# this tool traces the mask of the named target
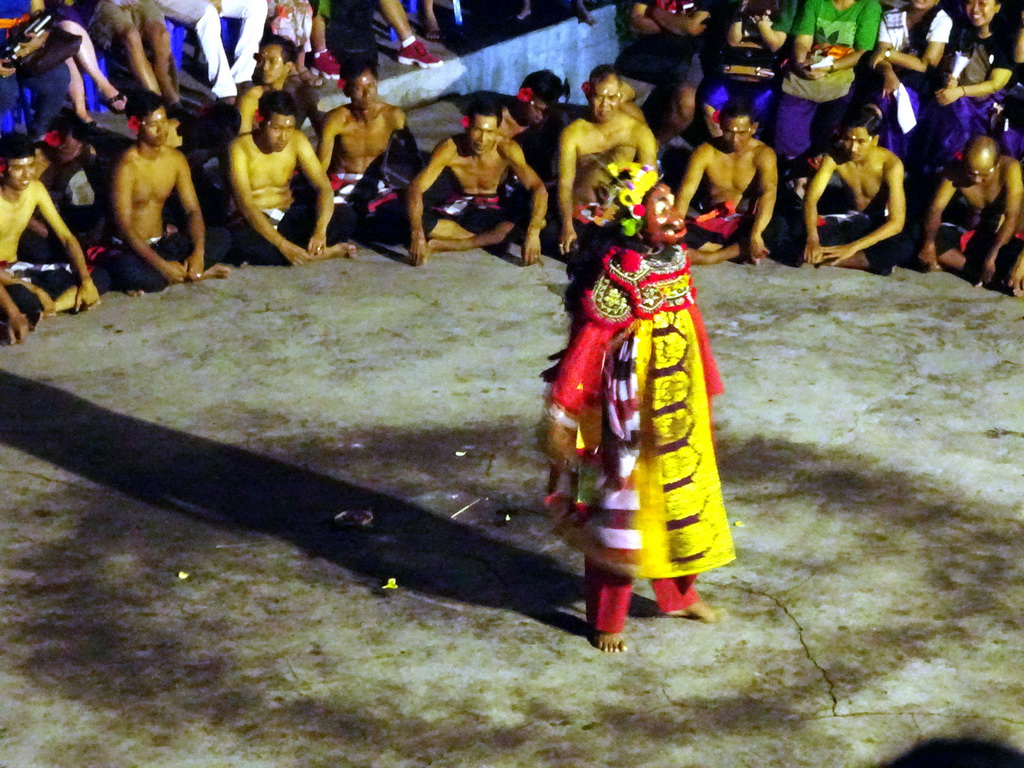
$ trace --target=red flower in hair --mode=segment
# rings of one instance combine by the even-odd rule
[[[262,124],[265,119],[258,109],[254,113],[252,118],[254,126],[258,126]]]
[[[469,115],[462,117],[461,124],[464,129],[469,129],[471,123]]]
[[[0,158],[0,174],[6,172],[7,168],[7,163],[5,159]]]
[[[720,110],[716,110],[712,112],[711,118],[712,122],[717,125],[720,123]]]
[[[959,152],[954,155],[954,160],[958,161],[962,161],[963,159],[963,151]]]
[[[581,85],[581,91],[585,94],[589,95],[591,88],[589,81],[584,81]]]
[[[643,204],[638,204],[633,206],[631,210],[633,215],[638,218],[643,217],[646,213],[646,208]]]
[[[59,147],[63,141],[63,135],[58,131],[54,130],[46,133],[43,138],[44,143],[53,148]]]
[[[339,90],[344,90],[347,84],[347,81],[343,78],[339,78],[338,81],[338,86],[337,86]]]
[[[129,129],[136,133],[140,130],[141,126],[141,121],[138,116],[133,116],[129,117],[127,121],[127,125]]]
[[[522,87],[518,92],[516,97],[520,102],[529,103],[533,101],[534,97],[534,93],[532,89],[528,87]]]

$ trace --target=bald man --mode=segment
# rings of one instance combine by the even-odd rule
[[[623,84],[612,66],[602,65],[593,70],[586,85],[589,112],[587,116],[571,123],[561,134],[559,152],[558,200],[561,222],[560,250],[564,255],[571,251],[577,239],[574,222],[575,215],[589,204],[600,202],[600,189],[610,181],[604,168],[610,163],[638,162],[652,167],[657,165],[657,141],[647,124],[636,116],[636,111],[623,106]]]
[[[960,159],[956,160],[943,171],[925,222],[919,260],[931,271],[945,270],[959,275],[979,286],[993,285],[998,272],[1003,272],[1014,249],[1004,249],[1017,231],[1021,203],[1024,196],[1020,164],[1011,157],[1001,155],[997,144],[991,137],[981,136],[971,140]],[[1018,280],[1017,289],[1021,288],[1021,261],[1018,257],[1003,282],[1008,285],[1015,274]]]

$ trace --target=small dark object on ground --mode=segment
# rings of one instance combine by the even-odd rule
[[[344,510],[338,513],[333,517],[332,522],[333,526],[338,529],[347,529],[351,528],[362,529],[371,528],[374,516],[372,510],[366,509],[358,509],[356,510]]]

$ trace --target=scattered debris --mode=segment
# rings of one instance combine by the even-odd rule
[[[187,572],[183,571],[179,571],[177,575],[180,580],[184,580],[189,578],[190,574]]]
[[[466,455],[467,451],[463,450],[455,451],[455,455],[458,457],[462,457]]]
[[[744,523],[738,520],[734,522],[734,526],[737,527],[744,527]]]
[[[344,510],[338,513],[333,517],[332,521],[335,528],[361,528],[363,529],[371,527],[374,519],[373,511],[369,509],[357,509],[353,510]]]
[[[398,585],[395,578],[388,578],[387,583],[382,586],[382,589],[397,589]]]
[[[452,519],[456,518],[460,514],[464,512],[479,502],[487,498],[488,497],[481,497],[468,504],[459,510],[451,516]]]

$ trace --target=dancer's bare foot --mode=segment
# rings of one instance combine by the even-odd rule
[[[131,291],[126,291],[126,295],[130,297],[135,298],[141,297],[145,295],[145,292],[141,290],[129,290]]]
[[[703,623],[716,623],[719,619],[717,612],[701,599],[700,599],[687,608],[679,611],[665,612],[666,616],[683,618],[702,622]]]
[[[516,16],[516,19],[522,21],[526,19],[531,15],[532,11],[532,4],[531,0],[524,0],[523,4],[520,11]]]
[[[628,647],[625,642],[622,633],[617,633],[595,632],[591,639],[591,644],[600,651],[607,653],[618,653],[627,651]]]

